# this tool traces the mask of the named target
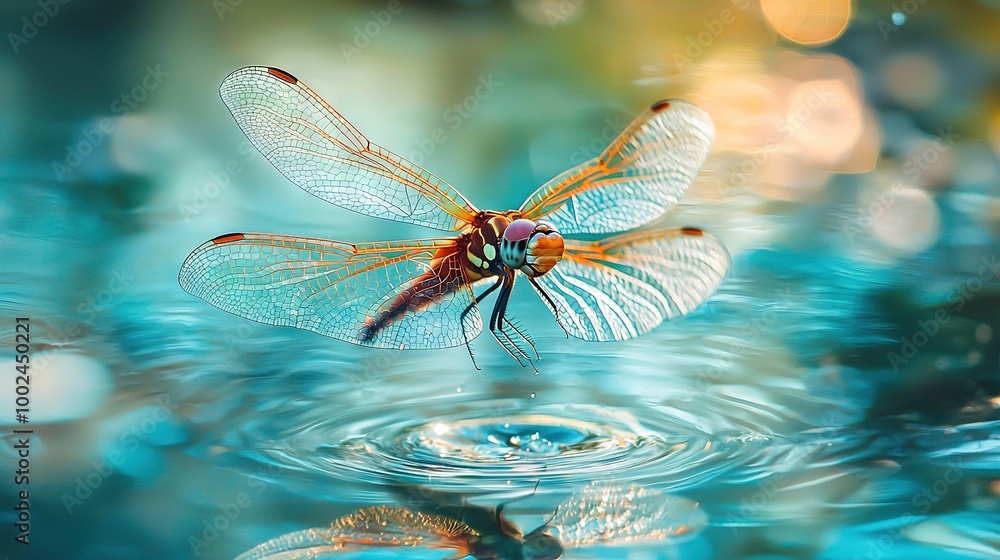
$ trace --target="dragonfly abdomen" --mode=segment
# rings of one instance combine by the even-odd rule
[[[389,302],[383,305],[375,315],[367,317],[359,333],[359,342],[364,343],[371,343],[384,328],[407,313],[415,313],[443,300],[444,296],[459,289],[467,283],[462,270],[455,258],[456,252],[434,263],[431,269],[417,277],[411,284],[400,292]]]

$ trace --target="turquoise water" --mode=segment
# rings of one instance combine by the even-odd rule
[[[193,1],[122,7],[110,2],[66,3],[29,37],[0,48],[4,113],[0,123],[0,246],[4,379],[0,384],[0,421],[3,425],[0,554],[15,558],[231,558],[281,534],[317,527],[373,504],[416,508],[412,496],[442,495],[489,509],[511,501],[503,513],[525,532],[545,523],[561,504],[592,484],[641,489],[699,503],[708,524],[693,535],[568,550],[570,558],[988,558],[1000,556],[999,338],[1000,129],[998,11],[990,2],[925,3],[916,11],[877,2],[856,3],[847,32],[825,47],[806,47],[778,37],[757,7],[730,2],[664,7],[660,3],[408,2],[385,23],[379,2],[303,3],[282,7]],[[312,86],[369,137],[445,178],[481,208],[512,209],[552,175],[594,156],[633,116],[659,98],[685,97],[710,113],[718,130],[710,158],[682,203],[661,224],[702,226],[727,245],[733,266],[719,290],[693,313],[631,341],[604,344],[568,339],[526,282],[516,286],[509,311],[529,330],[539,350],[538,372],[520,367],[486,334],[473,343],[478,371],[463,348],[404,352],[357,347],[308,332],[256,324],[217,310],[180,290],[176,274],[187,253],[206,240],[229,231],[259,231],[358,241],[422,238],[437,232],[353,214],[318,201],[284,179],[246,141],[216,93],[226,74],[248,64],[278,65]],[[30,546],[18,543],[16,410],[16,317],[31,319]],[[22,1],[0,7],[0,30],[19,34],[41,5]],[[347,557],[447,557],[447,550],[386,548],[357,551]],[[740,10],[719,34],[699,44],[705,26],[734,5]]]

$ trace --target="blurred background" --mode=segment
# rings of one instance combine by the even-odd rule
[[[323,525],[366,504],[405,504],[399,488],[432,488],[489,508],[523,495],[505,511],[525,531],[541,524],[567,495],[594,481],[638,486],[699,501],[709,517],[709,528],[683,542],[660,541],[570,551],[574,558],[995,558],[1000,556],[1000,160],[1000,1],[717,0],[700,2],[561,0],[265,2],[226,0],[141,2],[16,0],[0,5],[0,223],[0,361],[5,364],[0,385],[0,558],[229,558],[282,533]],[[515,209],[541,182],[595,155],[636,115],[659,98],[686,98],[710,113],[718,129],[711,156],[683,202],[663,223],[706,227],[727,244],[734,266],[718,293],[691,315],[630,342],[603,345],[567,339],[531,290],[519,285],[511,308],[539,344],[539,374],[520,368],[486,335],[473,345],[482,371],[473,369],[465,349],[395,352],[360,348],[305,332],[254,324],[214,309],[178,288],[176,270],[193,247],[226,231],[262,231],[358,241],[429,237],[434,231],[365,217],[322,203],[288,182],[250,147],[219,98],[218,85],[229,72],[246,65],[278,66],[311,86],[374,141],[442,176],[481,208]],[[30,422],[15,422],[15,317],[31,318]],[[18,443],[12,429],[30,428],[30,546],[16,543]],[[407,557],[441,558],[447,552],[405,551]]]

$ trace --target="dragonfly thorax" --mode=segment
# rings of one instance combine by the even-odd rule
[[[531,277],[541,276],[548,272],[563,258],[564,243],[561,235],[551,223],[544,221],[535,222],[524,218],[513,220],[504,230],[500,242],[500,256],[506,266],[520,271]]]

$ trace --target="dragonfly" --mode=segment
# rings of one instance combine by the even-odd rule
[[[455,188],[423,168],[372,142],[315,92],[285,70],[254,65],[237,70],[224,79],[219,93],[246,137],[267,160],[291,182],[320,199],[357,213],[450,232],[451,236],[417,240],[356,243],[269,233],[226,233],[196,247],[180,267],[179,282],[184,290],[227,312],[264,324],[295,327],[352,343],[379,348],[426,349],[465,345],[478,370],[470,342],[484,330],[479,305],[490,294],[498,291],[487,325],[495,340],[523,367],[540,359],[533,340],[506,310],[516,278],[524,275],[566,334],[588,341],[621,341],[647,333],[665,320],[683,316],[702,303],[719,286],[731,262],[724,246],[700,227],[641,228],[665,214],[693,182],[709,151],[715,128],[706,112],[686,101],[658,101],[637,117],[596,158],[571,168],[543,184],[515,211],[478,210]]]
[[[590,547],[648,543],[680,543],[697,535],[708,523],[708,515],[691,499],[664,494],[632,484],[624,485],[594,481],[559,505],[548,521],[526,534],[503,515],[503,504],[495,510],[468,505],[430,507],[425,511],[387,505],[369,506],[335,520],[328,526],[297,531],[274,538],[238,556],[235,560],[291,560],[321,558],[343,553],[383,547],[436,549],[452,551],[451,559],[472,558],[479,560],[558,560],[568,551]]]

